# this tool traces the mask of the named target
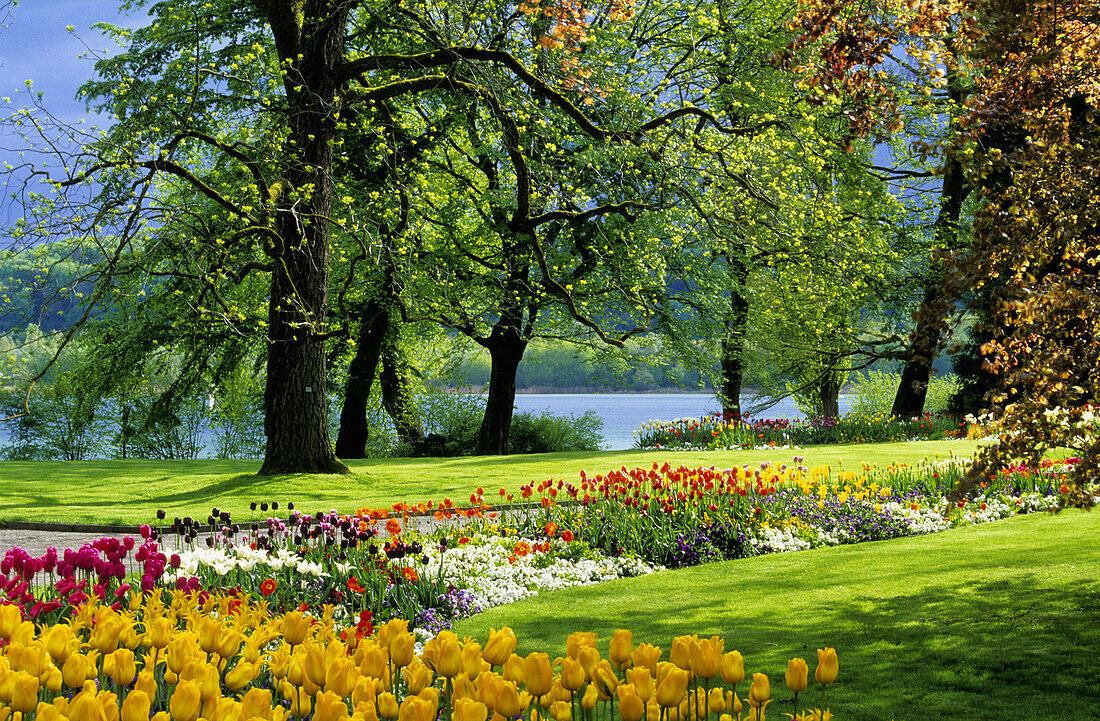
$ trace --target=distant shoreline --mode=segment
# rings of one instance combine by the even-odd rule
[[[618,395],[641,394],[647,395],[678,394],[714,395],[714,391],[705,389],[689,389],[663,388],[648,390],[620,389],[605,387],[594,388],[583,386],[562,388],[558,387],[529,386],[516,391],[517,395],[574,395],[585,394]],[[479,394],[486,392],[486,386],[465,386],[457,388],[444,388],[445,392]],[[752,395],[751,390],[746,390],[745,395]]]

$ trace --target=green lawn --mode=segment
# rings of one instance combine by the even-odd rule
[[[771,678],[774,698],[789,698],[782,680],[788,658],[803,657],[815,668],[817,647],[836,647],[841,671],[827,701],[841,721],[956,719],[977,720],[1100,719],[1100,517],[1073,511],[1056,515],[1040,514],[920,537],[745,559],[545,594],[464,620],[455,632],[484,639],[490,627],[512,626],[520,640],[520,654],[541,648],[563,656],[565,637],[573,630],[599,631],[603,654],[612,631],[631,627],[637,642],[650,641],[668,650],[672,636],[689,633],[724,636],[727,650],[741,650],[748,672],[765,671]],[[773,702],[767,717],[781,720],[790,707]]]
[[[513,492],[523,483],[553,478],[575,480],[582,469],[592,474],[668,460],[674,464],[723,466],[766,461],[789,464],[793,455],[804,456],[808,465],[843,463],[844,468],[857,470],[864,464],[914,463],[925,457],[971,454],[976,444],[968,441],[931,441],[925,442],[811,447],[801,450],[705,452],[635,451],[582,452],[491,457],[362,460],[349,462],[351,476],[296,475],[269,477],[256,477],[259,461],[172,461],[0,462],[0,522],[14,520],[77,523],[142,523],[152,521],[157,509],[164,509],[170,517],[190,515],[205,518],[213,505],[247,519],[250,501],[292,501],[304,512],[334,508],[344,513],[358,508],[387,506],[400,500],[413,503],[450,497],[457,502],[468,502],[469,495],[478,485],[485,488],[487,497],[503,486]]]

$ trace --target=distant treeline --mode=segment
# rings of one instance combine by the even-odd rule
[[[516,390],[542,392],[607,391],[710,390],[704,374],[663,356],[651,347],[631,346],[613,353],[601,352],[567,343],[542,343],[532,345],[526,352],[517,374]],[[462,376],[465,383],[475,388],[489,383],[490,361],[487,353],[468,357],[464,364]]]

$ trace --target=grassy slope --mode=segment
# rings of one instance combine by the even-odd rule
[[[1072,511],[1056,516],[1041,514],[920,537],[739,560],[546,594],[467,619],[454,630],[485,639],[489,627],[511,626],[520,638],[520,654],[539,648],[563,654],[565,637],[573,630],[597,630],[604,644],[617,627],[633,628],[636,642],[649,641],[668,649],[672,636],[687,633],[723,635],[727,649],[744,653],[747,671],[766,671],[772,679],[773,697],[788,698],[782,677],[789,657],[804,657],[814,669],[817,647],[837,647],[842,672],[827,702],[843,721],[902,719],[1100,719],[1100,579],[1100,516]],[[776,703],[769,708],[769,719],[791,710]]]
[[[808,465],[843,463],[844,468],[858,470],[863,463],[916,462],[925,457],[970,454],[976,445],[969,441],[932,442],[808,447],[803,450],[739,451],[723,452],[616,451],[434,459],[390,459],[351,461],[352,476],[255,476],[258,461],[170,461],[0,462],[0,520],[27,520],[78,523],[141,523],[153,521],[156,509],[165,509],[170,517],[189,515],[205,518],[213,505],[247,519],[250,501],[292,501],[304,512],[333,508],[345,513],[364,506],[379,507],[402,501],[415,503],[448,496],[461,504],[478,485],[485,487],[487,498],[502,486],[514,492],[522,483],[553,478],[576,479],[581,468],[595,475],[623,466],[631,467],[669,460],[674,464],[727,466],[765,461],[789,464],[793,455],[804,456]]]

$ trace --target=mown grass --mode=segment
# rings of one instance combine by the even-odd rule
[[[675,465],[727,467],[745,463],[790,463],[793,455],[804,456],[806,465],[830,464],[858,471],[862,464],[915,463],[926,457],[971,454],[976,444],[968,441],[931,441],[923,442],[832,446],[754,451],[684,452],[626,450],[481,457],[359,460],[348,463],[353,473],[343,476],[305,475],[257,476],[259,461],[198,460],[194,461],[157,461],[135,460],[69,462],[0,462],[0,522],[13,520],[76,523],[150,523],[158,509],[165,509],[169,518],[188,515],[205,518],[213,506],[247,520],[251,501],[294,501],[299,510],[311,514],[319,509],[349,512],[362,507],[382,507],[401,501],[414,503],[451,497],[456,503],[468,503],[470,493],[480,485],[495,500],[498,487],[514,491],[523,483],[551,478],[577,479],[580,469],[592,474],[668,461]]]
[[[519,638],[521,655],[537,649],[563,655],[565,638],[573,630],[599,631],[604,655],[610,634],[617,628],[632,628],[636,642],[653,642],[668,651],[673,636],[690,633],[723,635],[727,650],[741,650],[748,670],[770,674],[774,698],[789,698],[782,680],[788,658],[803,657],[815,668],[817,647],[835,646],[840,659],[840,678],[828,692],[827,703],[842,721],[953,719],[979,720],[1100,719],[1100,579],[1100,516],[1074,511],[1056,515],[1040,514],[925,536],[732,561],[549,593],[461,621],[455,632],[484,639],[490,627],[512,626]],[[791,708],[775,701],[767,716],[778,719]]]

